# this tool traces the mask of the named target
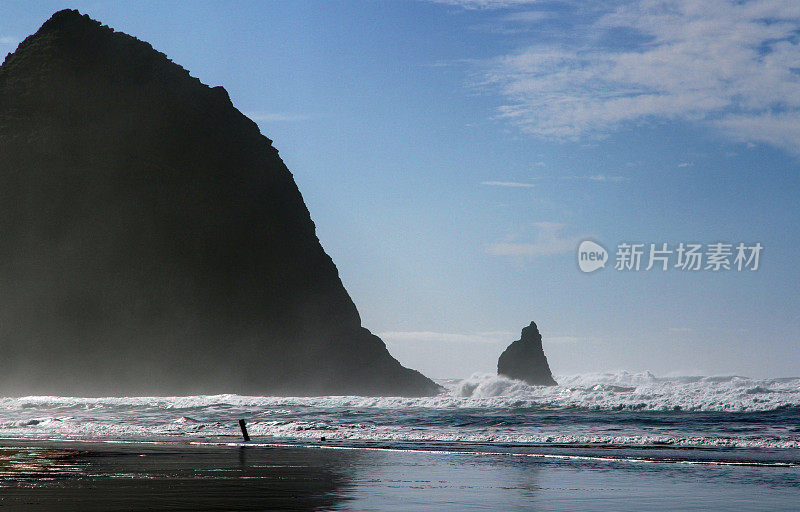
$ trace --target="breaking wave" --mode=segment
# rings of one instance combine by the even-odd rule
[[[465,380],[450,383],[450,394],[498,406],[569,408],[580,408],[591,410],[698,411],[760,412],[800,407],[800,378],[778,378],[757,380],[739,376],[715,376],[657,377],[650,372],[634,373],[624,372],[602,373],[558,377],[559,386],[548,387],[528,385],[522,382],[495,375],[476,374]]]
[[[560,385],[551,387],[536,386],[494,375],[476,374],[466,379],[440,381],[446,390],[437,396],[420,398],[335,396],[319,397],[263,397],[232,395],[161,397],[84,398],[45,396],[0,398],[0,437],[96,440],[215,441],[239,437],[237,419],[246,417],[251,436],[262,441],[283,440],[310,442],[321,439],[354,443],[468,443],[684,447],[689,446],[800,449],[800,378],[754,379],[737,376],[709,377],[658,377],[650,373],[620,372],[556,377]]]

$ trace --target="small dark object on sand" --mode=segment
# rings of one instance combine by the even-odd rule
[[[246,442],[250,441],[250,438],[247,431],[245,419],[240,419],[239,421],[239,425],[241,429],[244,440]]]

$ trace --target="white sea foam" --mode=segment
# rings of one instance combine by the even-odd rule
[[[699,377],[657,377],[650,372],[634,373],[624,372],[589,374],[557,377],[560,386],[547,387],[526,385],[522,382],[494,375],[476,374],[451,386],[450,394],[467,398],[466,404],[483,401],[485,405],[519,407],[582,408],[592,410],[701,411],[755,412],[800,407],[800,378],[754,379],[737,376]]]
[[[279,407],[387,408],[538,408],[583,408],[591,410],[704,411],[754,412],[800,407],[800,378],[754,379],[737,376],[709,377],[657,377],[650,373],[617,372],[556,377],[560,386],[530,386],[523,382],[489,374],[474,374],[469,379],[442,381],[447,391],[437,396],[420,398],[339,396],[317,397],[260,397],[229,394],[179,397],[123,397],[83,398],[48,396],[32,396],[16,398],[0,398],[0,411],[28,408],[44,408],[64,411],[113,409],[118,411],[147,409],[169,411],[216,408],[226,410],[268,408],[276,415],[292,410]]]
[[[349,441],[579,444],[800,448],[800,378],[756,380],[738,376],[716,377],[658,377],[650,373],[612,373],[556,377],[560,386],[540,387],[493,375],[476,374],[465,380],[441,381],[447,390],[438,396],[418,398],[333,396],[323,397],[260,397],[233,395],[162,397],[83,398],[48,396],[0,398],[0,437],[82,439],[203,439],[238,435],[237,418],[247,418],[251,436],[305,440],[325,438]],[[782,416],[775,420],[751,419],[752,413]]]

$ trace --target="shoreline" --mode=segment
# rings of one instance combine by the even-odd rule
[[[452,456],[495,457],[521,457],[553,461],[602,462],[621,464],[677,464],[750,467],[800,468],[800,448],[788,448],[691,445],[580,443],[573,444],[555,443],[526,443],[410,440],[412,441],[290,438],[254,438],[244,441],[231,434],[230,440],[218,437],[203,439],[184,438],[168,439],[121,439],[36,438],[0,437],[0,449],[19,447],[83,451],[83,447],[105,451],[118,447],[131,450],[191,448],[228,450],[244,448],[253,449],[274,449],[404,453]]]

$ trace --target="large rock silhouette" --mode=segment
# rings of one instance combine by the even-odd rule
[[[542,347],[542,338],[537,326],[533,321],[529,326],[522,329],[520,340],[512,342],[501,355],[498,360],[498,374],[522,381],[532,385],[540,385],[553,386],[558,384],[553,377],[546,357]]]
[[[388,352],[383,342],[364,328],[334,264],[318,242],[312,220],[293,179],[269,139],[233,106],[224,88],[207,86],[143,41],[111,29],[73,10],[58,12],[6,58],[0,70],[0,394],[196,394],[200,393],[424,395],[438,392],[439,387],[418,372],[404,368]]]

